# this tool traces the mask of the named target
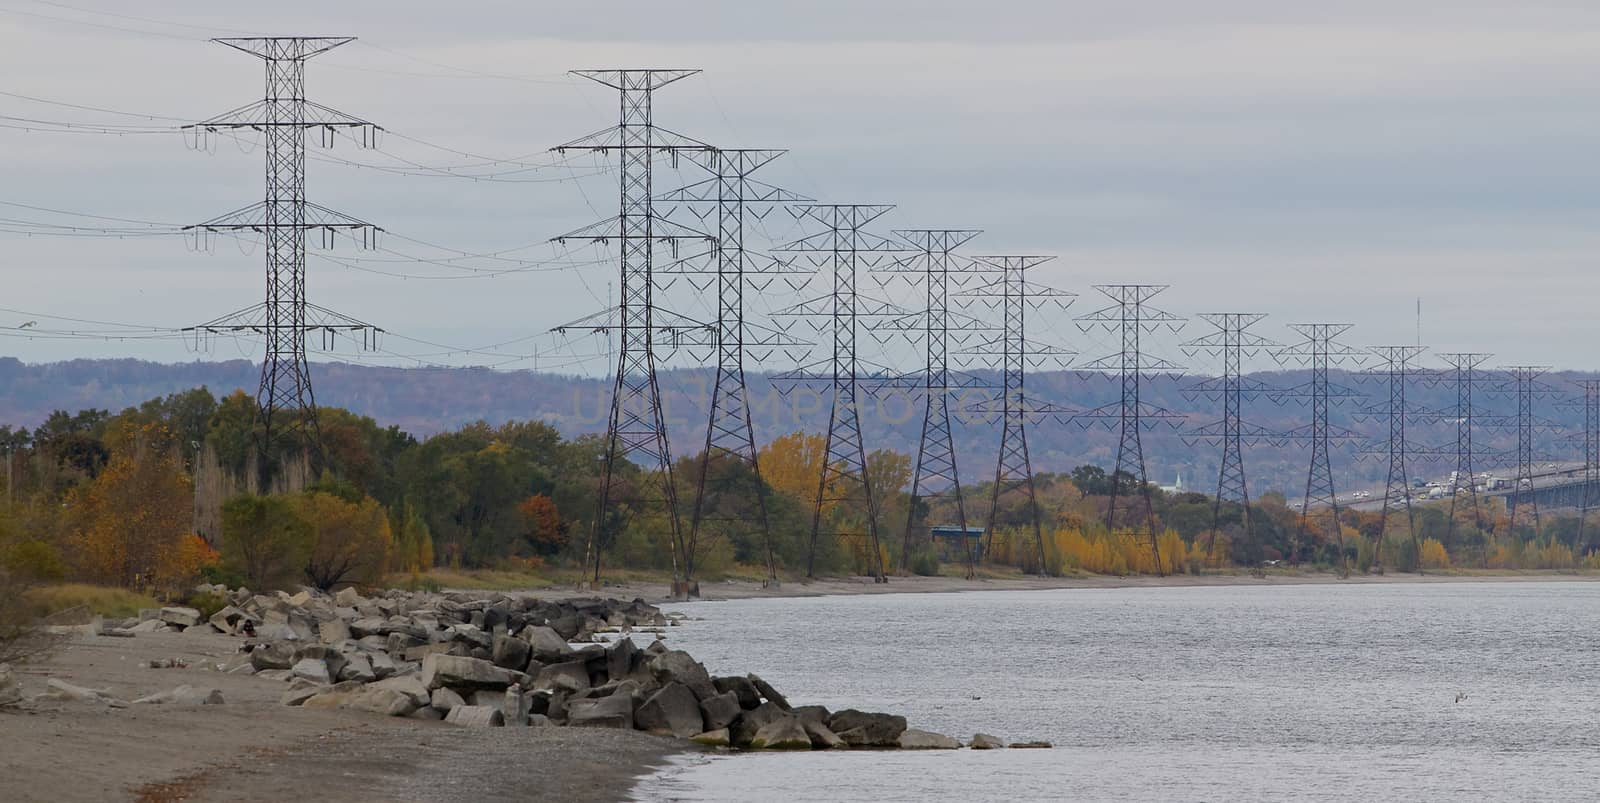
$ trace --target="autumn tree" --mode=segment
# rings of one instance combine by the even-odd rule
[[[311,540],[310,525],[300,517],[288,498],[281,496],[259,496],[252,494],[242,494],[226,500],[222,508],[221,554],[224,566],[242,575],[250,586],[258,590],[291,588],[302,580],[310,555]]]
[[[388,518],[376,500],[366,496],[355,502],[321,490],[310,490],[292,498],[292,508],[303,523],[308,539],[305,552],[304,574],[306,582],[319,589],[328,590],[344,584],[372,584],[378,582],[387,569],[393,541]]]
[[[526,539],[534,554],[542,556],[554,555],[562,550],[568,542],[568,528],[554,502],[549,496],[542,494],[535,494],[522,501],[518,507],[525,520]]]
[[[158,424],[145,424],[123,438],[124,447],[113,455],[94,481],[71,492],[65,502],[69,511],[69,551],[78,575],[90,582],[134,588],[150,586],[158,577],[172,580],[175,572],[162,562],[179,552],[180,541],[190,533],[192,486],[180,463],[171,432]]]

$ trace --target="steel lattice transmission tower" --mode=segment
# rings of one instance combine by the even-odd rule
[[[1409,454],[1406,437],[1406,422],[1416,414],[1407,404],[1406,392],[1415,372],[1414,362],[1427,348],[1419,345],[1372,346],[1369,350],[1381,361],[1382,367],[1377,370],[1388,391],[1388,403],[1363,410],[1361,415],[1386,419],[1388,432],[1386,448],[1382,450],[1388,464],[1383,502],[1380,514],[1376,559],[1380,574],[1383,568],[1383,547],[1387,533],[1387,521],[1391,507],[1396,503],[1403,504],[1406,513],[1407,531],[1418,561],[1418,573],[1422,574],[1420,545],[1417,536],[1410,478],[1407,459]]]
[[[1308,441],[1312,448],[1305,495],[1302,502],[1302,513],[1292,548],[1291,562],[1298,562],[1301,549],[1300,538],[1310,534],[1311,508],[1322,503],[1330,509],[1329,528],[1333,537],[1327,540],[1337,543],[1341,572],[1348,573],[1348,566],[1331,463],[1332,445],[1337,442],[1346,443],[1359,440],[1359,436],[1351,430],[1329,424],[1330,407],[1361,394],[1330,382],[1329,374],[1331,366],[1365,361],[1366,352],[1337,342],[1337,338],[1352,328],[1353,324],[1333,323],[1305,323],[1291,326],[1304,340],[1278,351],[1276,356],[1282,361],[1294,362],[1308,367],[1311,372],[1310,382],[1276,393],[1279,398],[1295,398],[1307,401],[1311,409],[1311,423],[1284,434],[1284,439]]]
[[[660,196],[659,201],[711,206],[717,233],[710,257],[714,267],[717,314],[714,340],[716,367],[704,450],[701,457],[686,553],[685,579],[692,582],[704,523],[719,516],[709,510],[733,489],[714,481],[711,474],[718,457],[747,465],[755,483],[753,522],[763,538],[769,585],[777,579],[765,482],[761,478],[745,370],[747,351],[752,347],[764,349],[790,344],[782,333],[753,331],[746,323],[745,292],[762,292],[771,281],[770,270],[756,264],[745,246],[746,213],[762,216],[774,206],[811,200],[752,178],[755,172],[784,154],[784,150],[719,148],[687,154],[711,174],[711,178]],[[719,517],[723,520],[749,522],[749,510]]]
[[[1213,332],[1183,344],[1181,348],[1190,356],[1203,353],[1222,358],[1223,368],[1221,376],[1200,381],[1185,392],[1189,397],[1202,396],[1222,401],[1223,419],[1190,430],[1184,439],[1191,444],[1204,442],[1222,449],[1207,552],[1209,557],[1221,525],[1222,506],[1225,501],[1240,504],[1246,540],[1253,545],[1254,541],[1243,451],[1245,445],[1273,441],[1273,433],[1263,427],[1245,421],[1243,415],[1244,403],[1249,397],[1272,390],[1266,383],[1243,375],[1244,360],[1283,347],[1280,343],[1248,330],[1267,316],[1263,313],[1201,313],[1200,318],[1214,327]]]
[[[1539,532],[1541,525],[1537,496],[1533,484],[1533,474],[1536,457],[1533,443],[1535,431],[1552,431],[1558,428],[1555,423],[1536,417],[1533,408],[1536,397],[1553,394],[1556,388],[1539,380],[1548,370],[1548,366],[1520,365],[1503,367],[1499,370],[1508,377],[1508,381],[1492,390],[1503,395],[1516,395],[1517,411],[1514,425],[1517,433],[1517,467],[1513,490],[1508,505],[1508,533],[1514,536],[1518,511],[1526,501],[1531,503],[1535,536]]]
[[[900,572],[908,572],[919,507],[927,500],[946,498],[953,500],[961,533],[967,577],[973,576],[975,556],[966,540],[967,520],[950,417],[951,394],[957,389],[950,367],[951,332],[950,287],[954,280],[959,290],[966,268],[976,263],[963,261],[953,253],[982,232],[975,230],[941,229],[897,230],[893,233],[912,247],[913,256],[897,269],[919,273],[925,294],[926,307],[918,317],[926,354],[924,370],[914,384],[923,397],[924,415],[914,467],[900,562]]]
[[[363,344],[371,348],[379,329],[308,302],[306,275],[307,233],[318,230],[327,246],[337,233],[345,233],[371,247],[380,228],[306,200],[306,143],[308,130],[319,129],[324,146],[331,146],[336,132],[359,134],[363,146],[374,146],[379,126],[307,100],[305,89],[305,60],[350,42],[354,37],[262,37],[212,40],[262,59],[267,73],[264,99],[185,128],[200,136],[244,129],[260,132],[264,140],[266,189],[264,201],[187,228],[199,234],[252,232],[265,238],[267,290],[265,302],[187,329],[202,333],[260,332],[265,338],[265,353],[257,399],[256,443],[259,487],[266,492],[278,454],[303,448],[316,464],[324,458],[306,351],[307,332],[317,331],[328,345],[338,336],[362,336]]]
[[[653,92],[700,71],[691,69],[603,69],[572,73],[618,91],[620,115],[618,125],[554,148],[558,152],[577,150],[619,154],[619,215],[556,239],[619,243],[619,300],[617,308],[555,329],[583,328],[614,332],[619,340],[596,514],[586,545],[586,561],[592,568],[592,583],[599,586],[601,553],[618,522],[611,522],[618,460],[638,456],[659,493],[670,533],[675,597],[689,593],[692,563],[679,519],[670,445],[663,416],[657,376],[658,336],[672,336],[681,330],[704,332],[710,328],[658,308],[655,299],[655,246],[687,239],[712,240],[709,236],[672,223],[655,213],[653,192],[654,164],[659,155],[710,150],[710,146],[654,125]]]
[[[1600,380],[1589,379],[1576,382],[1583,392],[1582,398],[1571,399],[1567,406],[1578,406],[1582,408],[1584,417],[1584,429],[1569,440],[1581,441],[1584,464],[1584,486],[1580,493],[1578,524],[1575,549],[1582,550],[1586,545],[1584,534],[1587,515],[1596,505],[1597,488],[1600,484]]]
[[[862,368],[858,346],[861,317],[890,314],[891,307],[881,302],[866,301],[856,292],[860,269],[872,270],[885,253],[903,251],[903,246],[863,229],[894,207],[888,205],[822,204],[797,207],[798,216],[821,226],[823,230],[781,247],[777,251],[809,255],[818,267],[830,270],[832,285],[829,295],[801,303],[783,314],[815,316],[827,319],[831,350],[822,379],[828,384],[829,418],[808,553],[807,576],[814,577],[816,553],[826,511],[843,501],[862,504],[866,520],[858,532],[847,528],[834,531],[834,537],[860,540],[868,554],[868,570],[878,582],[885,582],[878,517],[878,502],[871,484],[861,424]],[[806,368],[778,379],[785,381],[810,378]]]
[[[1098,326],[1114,332],[1121,340],[1120,352],[1085,364],[1084,369],[1116,372],[1120,387],[1120,403],[1079,414],[1084,421],[1099,420],[1119,431],[1118,455],[1111,481],[1111,491],[1106,518],[1107,530],[1115,530],[1118,522],[1118,501],[1124,494],[1123,483],[1136,483],[1127,495],[1136,494],[1143,512],[1138,521],[1149,535],[1158,575],[1166,573],[1160,559],[1154,513],[1142,447],[1141,431],[1163,420],[1175,429],[1181,425],[1181,416],[1141,401],[1141,388],[1146,372],[1176,372],[1181,369],[1174,363],[1145,354],[1141,347],[1141,335],[1165,327],[1174,332],[1181,330],[1184,321],[1182,317],[1147,306],[1152,298],[1167,289],[1166,285],[1099,285],[1094,288],[1113,301],[1114,305],[1078,318],[1080,327],[1086,330]],[[1126,527],[1132,506],[1121,519]]]
[[[1480,533],[1486,532],[1476,482],[1474,459],[1475,450],[1473,440],[1476,417],[1474,407],[1475,387],[1483,382],[1477,370],[1494,355],[1486,353],[1457,352],[1436,355],[1450,367],[1457,398],[1454,414],[1457,436],[1455,449],[1457,485],[1465,478],[1472,506],[1475,526]],[[1458,494],[1452,489],[1447,535],[1447,539],[1453,542],[1456,525],[1456,509]],[[1487,549],[1485,549],[1485,564],[1487,560]]]
[[[1027,311],[1052,304],[1063,311],[1075,301],[1076,294],[1032,283],[1025,278],[1028,270],[1056,258],[1052,256],[1007,255],[975,257],[975,261],[1000,274],[994,282],[960,294],[964,300],[998,300],[1003,324],[999,338],[976,347],[975,353],[999,356],[1003,383],[996,399],[967,407],[970,412],[999,416],[1002,429],[985,535],[990,548],[1000,523],[1000,502],[1006,494],[1020,489],[1026,494],[1027,526],[1031,526],[1038,572],[1047,573],[1041,520],[1026,434],[1027,423],[1046,417],[1063,418],[1068,412],[1065,408],[1028,396],[1025,386],[1027,368],[1050,360],[1065,361],[1074,355],[1068,350],[1030,340],[1026,332]]]

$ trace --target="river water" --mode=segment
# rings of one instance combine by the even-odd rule
[[[699,619],[670,630],[669,643],[700,658],[714,675],[757,671],[795,703],[900,713],[916,726],[966,739],[980,731],[1015,740],[1049,739],[1054,750],[702,755],[681,759],[634,790],[642,801],[1017,801],[1021,800],[1240,801],[1597,800],[1600,785],[1600,582],[1465,582],[1461,583],[1206,587],[915,594],[702,602],[673,607]]]

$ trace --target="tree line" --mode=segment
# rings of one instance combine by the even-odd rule
[[[45,580],[73,580],[148,590],[181,590],[200,577],[258,588],[382,583],[400,576],[421,577],[435,568],[573,571],[582,561],[595,516],[602,515],[600,548],[609,567],[663,572],[671,568],[670,524],[649,490],[663,480],[617,460],[612,504],[598,511],[604,442],[594,434],[567,438],[546,422],[475,423],[422,439],[334,406],[317,410],[322,450],[315,464],[305,455],[277,467],[278,486],[258,494],[251,476],[257,423],[255,401],[241,391],[219,398],[203,387],[157,398],[114,414],[106,410],[56,411],[35,429],[0,426],[6,504],[0,511],[0,568]],[[983,559],[993,570],[1112,574],[1190,572],[1293,563],[1372,570],[1595,568],[1600,528],[1548,515],[1538,531],[1525,524],[1512,534],[1502,503],[1486,500],[1482,524],[1461,504],[1451,527],[1447,502],[1417,506],[1415,539],[1403,531],[1406,516],[1391,514],[1383,534],[1376,513],[1344,510],[1340,522],[1342,545],[1320,526],[1302,533],[1298,513],[1273,493],[1252,504],[1248,537],[1240,505],[1223,504],[1220,529],[1212,533],[1213,500],[1204,494],[1150,491],[1156,522],[1155,535],[1108,531],[1103,524],[1113,477],[1095,465],[1035,476],[1035,497],[1045,541],[1041,566],[1026,493],[1009,489],[990,516],[991,483],[965,482],[961,507],[950,493],[911,499],[912,457],[886,449],[869,453],[866,467],[875,492],[880,547],[875,554],[865,538],[831,538],[834,532],[867,532],[867,506],[824,489],[822,533],[812,555],[812,527],[825,444],[820,434],[794,433],[774,439],[760,452],[761,478],[731,457],[680,456],[671,473],[682,527],[687,529],[703,468],[708,492],[699,515],[698,577],[763,573],[768,551],[781,574],[846,574],[903,566],[927,575],[965,559],[959,543],[931,540],[929,525],[988,525]]]

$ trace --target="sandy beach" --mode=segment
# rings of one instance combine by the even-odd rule
[[[44,692],[47,677],[104,690],[124,701],[184,684],[222,690],[226,703],[201,706],[138,705],[119,710],[83,702],[36,702],[20,710],[0,710],[0,797],[8,801],[279,801],[300,798],[357,803],[406,800],[453,801],[610,801],[624,799],[637,780],[689,743],[628,731],[569,728],[472,729],[345,710],[314,710],[279,705],[283,682],[202,669],[205,662],[218,663],[236,650],[240,640],[218,634],[191,635],[179,633],[122,638],[77,636],[46,661],[18,667],[26,695]],[[188,668],[149,669],[148,661],[188,661]]]

